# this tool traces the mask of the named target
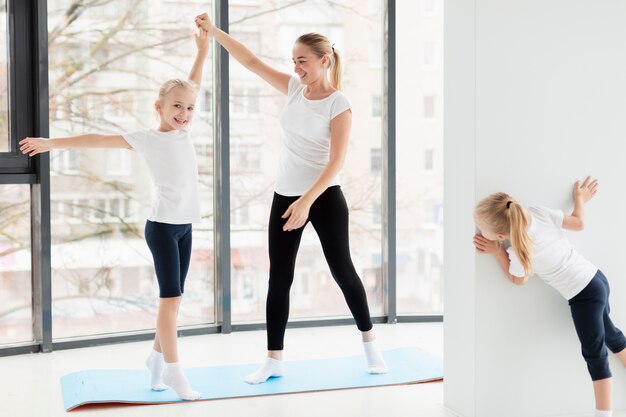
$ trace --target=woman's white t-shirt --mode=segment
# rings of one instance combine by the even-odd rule
[[[567,300],[572,298],[585,288],[597,273],[598,268],[578,253],[567,239],[562,227],[564,216],[563,211],[540,207],[529,207],[529,212],[531,220],[528,231],[529,235],[532,240],[533,260],[532,268],[535,274],[558,291]],[[512,247],[507,249],[510,261],[509,273],[515,276],[521,277],[525,276],[524,270]]]
[[[280,115],[280,123],[282,130],[283,143],[275,189],[276,193],[285,196],[301,196],[314,184],[329,161],[330,155],[330,141],[331,137],[330,126],[331,120],[351,107],[349,100],[341,91],[336,91],[324,99],[316,100],[310,100],[303,96],[305,87],[296,76],[289,79],[287,103]],[[340,184],[338,175],[329,186]]]
[[[155,184],[156,192],[148,219],[155,222],[174,224],[186,224],[200,221],[200,207],[198,189],[198,170],[194,146],[186,130],[174,130],[167,132],[163,132],[152,129],[142,129],[122,134],[123,138],[131,145],[133,150],[142,156],[146,162]]]

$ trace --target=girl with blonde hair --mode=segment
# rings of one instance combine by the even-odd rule
[[[145,227],[145,239],[152,254],[160,294],[153,349],[146,361],[151,377],[151,389],[161,391],[171,386],[182,400],[196,400],[201,394],[191,389],[179,363],[176,322],[192,251],[192,223],[201,222],[198,189],[198,170],[194,146],[187,129],[193,120],[195,103],[202,76],[203,65],[208,54],[209,40],[207,32],[201,29],[195,37],[197,54],[188,79],[173,79],[165,82],[161,87],[154,105],[159,117],[159,126],[155,129],[143,129],[116,135],[87,134],[60,138],[25,138],[20,143],[22,152],[31,156],[54,149],[71,148],[126,148],[137,152],[145,161],[155,184],[156,194]]]
[[[596,195],[599,183],[588,176],[581,185],[577,180],[573,190],[574,208],[571,214],[543,207],[533,207],[525,208],[507,193],[495,193],[479,201],[475,208],[474,218],[480,233],[474,236],[473,242],[478,253],[494,254],[510,282],[522,286],[534,274],[556,289],[568,302],[585,361],[593,383],[596,406],[596,417],[612,417],[612,376],[608,362],[607,346],[626,365],[626,338],[609,317],[610,309],[608,300],[610,289],[608,281],[600,270],[576,251],[567,239],[563,230],[581,231],[584,227],[584,205]],[[506,250],[503,244],[506,240],[511,244]]]

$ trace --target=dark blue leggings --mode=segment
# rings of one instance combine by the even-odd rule
[[[192,244],[192,228],[191,224],[171,224],[155,222],[148,220],[145,226],[145,238],[153,257],[154,265],[160,292],[160,298],[167,298],[181,296],[184,291],[184,284],[190,263]]]
[[[610,292],[609,284],[603,273],[599,269],[591,282],[578,294],[569,301],[570,308],[577,334],[581,343],[582,353],[593,381],[609,378],[613,375],[609,368],[607,346],[614,353],[618,353],[626,347],[626,338],[620,330],[614,325],[609,316],[610,308],[608,300]]]
[[[331,186],[324,191],[311,206],[307,223],[311,222],[318,236],[332,275],[342,292],[359,330],[368,331],[372,329],[372,325],[365,290],[351,259],[349,245],[349,215],[347,205],[340,186]],[[268,350],[282,350],[285,331],[289,313],[289,293],[294,277],[296,258],[304,227],[286,232],[281,229],[287,220],[281,217],[290,205],[299,198],[284,196],[274,193],[269,222],[269,256],[270,260],[269,283],[266,308]]]

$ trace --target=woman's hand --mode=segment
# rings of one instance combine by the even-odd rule
[[[291,231],[303,227],[307,222],[311,205],[309,202],[301,197],[291,204],[286,211],[281,217],[284,219],[288,218],[288,220],[283,226],[283,231]]]
[[[195,23],[197,27],[202,29],[207,32],[209,36],[213,36],[213,32],[214,26],[210,19],[208,13],[204,13],[195,17]]]
[[[500,244],[498,241],[494,241],[487,239],[481,235],[476,234],[473,238],[473,242],[476,249],[479,253],[490,254],[496,254],[500,249]]]
[[[586,203],[594,197],[597,192],[598,188],[598,182],[595,178],[593,181],[589,175],[581,185],[579,180],[575,182],[573,193],[575,202]]]
[[[32,157],[37,154],[50,151],[52,148],[52,143],[46,138],[35,138],[27,137],[19,142],[20,150],[23,154],[27,154]]]

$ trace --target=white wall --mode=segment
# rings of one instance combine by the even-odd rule
[[[569,234],[577,249],[605,272],[612,286],[612,319],[626,331],[626,263],[622,262],[626,224],[626,163],[626,2],[619,0],[587,1],[579,0],[445,0],[445,24],[444,135],[445,147],[445,404],[465,417],[532,417],[589,415],[594,406],[591,384],[566,303],[558,293],[534,277],[526,287],[513,286],[504,277],[494,259],[474,253],[470,242],[474,230],[470,213],[476,200],[498,190],[509,192],[523,203],[570,209],[572,181],[591,173],[601,181],[598,197],[588,205],[586,231]],[[626,409],[626,370],[612,357],[615,409]]]

